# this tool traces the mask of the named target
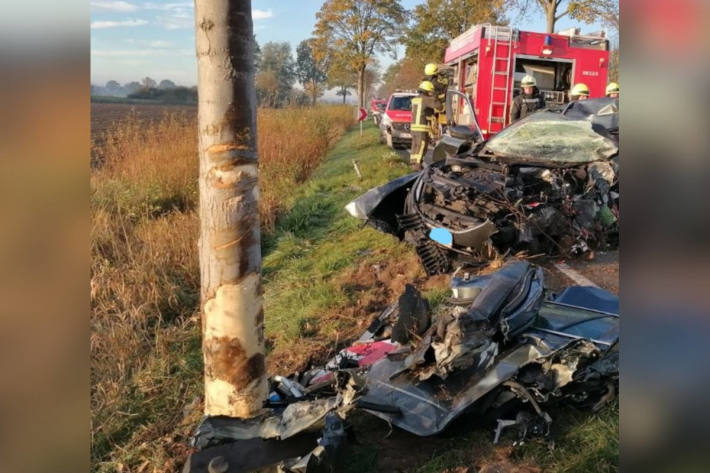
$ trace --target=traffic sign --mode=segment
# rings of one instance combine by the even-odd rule
[[[360,114],[358,120],[358,121],[362,121],[367,118],[367,112],[365,108],[359,108],[359,112]]]

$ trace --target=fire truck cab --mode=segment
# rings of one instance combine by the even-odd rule
[[[509,124],[512,99],[520,93],[520,81],[526,74],[534,77],[548,107],[561,106],[569,100],[568,93],[573,85],[582,81],[590,88],[590,98],[603,97],[605,93],[609,56],[609,42],[603,32],[580,36],[578,28],[573,28],[553,34],[520,31],[510,27],[484,24],[474,26],[450,42],[445,52],[444,63],[452,72],[449,86],[471,98],[484,138],[488,138]],[[467,121],[465,116],[456,120],[462,123]]]

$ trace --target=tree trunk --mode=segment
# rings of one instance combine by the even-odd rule
[[[347,104],[346,103],[347,88],[343,87],[341,89],[343,97],[343,105]]]
[[[317,84],[314,80],[312,83],[312,106],[315,106],[317,102]]]
[[[198,130],[200,209],[200,228],[199,249],[201,280],[203,351],[205,376],[205,414],[211,416],[250,417],[259,412],[267,393],[264,352],[260,235],[258,205],[257,152],[252,21],[250,0],[195,0],[196,41],[198,72]]]
[[[553,0],[551,4],[549,3],[545,6],[546,20],[546,32],[551,35],[554,31],[556,20],[556,10],[554,0]]]
[[[360,108],[364,108],[364,102],[365,104],[364,95],[365,75],[365,71],[366,67],[362,66],[358,71],[357,89],[358,99],[358,105]]]

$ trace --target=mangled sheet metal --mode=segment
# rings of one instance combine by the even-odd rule
[[[619,189],[618,145],[607,134],[594,129],[594,121],[576,117],[572,119],[558,113],[541,112],[515,123],[484,143],[463,154],[447,157],[428,166],[413,181],[409,175],[388,195],[390,183],[370,191],[346,206],[351,215],[364,220],[380,230],[391,233],[413,245],[428,275],[448,272],[458,263],[479,263],[502,254],[524,252],[528,254],[568,255],[583,254],[595,249],[609,249],[618,245]]]
[[[496,442],[507,429],[516,430],[518,437],[547,434],[554,419],[544,410],[546,405],[563,401],[596,409],[615,396],[618,383],[618,351],[619,329],[616,297],[598,288],[571,287],[558,297],[545,293],[542,270],[526,262],[515,260],[492,274],[481,276],[465,274],[452,277],[452,297],[433,314],[424,297],[412,286],[408,286],[398,300],[376,317],[358,342],[344,349],[323,366],[285,377],[271,377],[271,393],[262,417],[246,420],[219,418],[206,418],[196,432],[194,445],[201,450],[188,465],[207,465],[206,457],[218,453],[238,457],[253,454],[284,472],[331,471],[344,441],[344,421],[356,411],[365,411],[419,436],[438,434],[462,413],[493,414],[518,406],[513,418],[499,417],[494,436]],[[254,451],[254,438],[264,442],[258,456]],[[303,438],[310,433],[311,447],[305,449]],[[302,454],[292,455],[298,444]],[[273,442],[284,442],[280,449]]]

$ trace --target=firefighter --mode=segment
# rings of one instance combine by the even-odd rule
[[[606,93],[606,97],[613,98],[619,98],[619,87],[618,83],[614,82],[612,82],[607,85],[605,93]]]
[[[410,128],[412,137],[412,143],[410,157],[410,165],[417,170],[421,169],[422,160],[427,151],[431,127],[429,122],[430,118],[434,116],[435,110],[439,109],[441,105],[437,97],[434,96],[435,88],[431,81],[423,81],[419,84],[418,91],[418,95],[412,99],[411,105],[412,113],[411,124]]]
[[[545,107],[544,97],[536,86],[536,81],[534,77],[527,75],[522,78],[521,85],[522,92],[514,98],[511,110],[510,122],[512,123],[529,115]]]
[[[434,63],[430,63],[425,66],[424,72],[425,74],[423,81],[428,81],[433,84],[435,91],[435,97],[443,104],[445,101],[445,96],[449,83],[448,78],[445,74],[440,74],[438,66]]]
[[[582,83],[576,83],[570,92],[570,101],[583,100],[588,99],[590,94],[589,89],[586,84]]]

